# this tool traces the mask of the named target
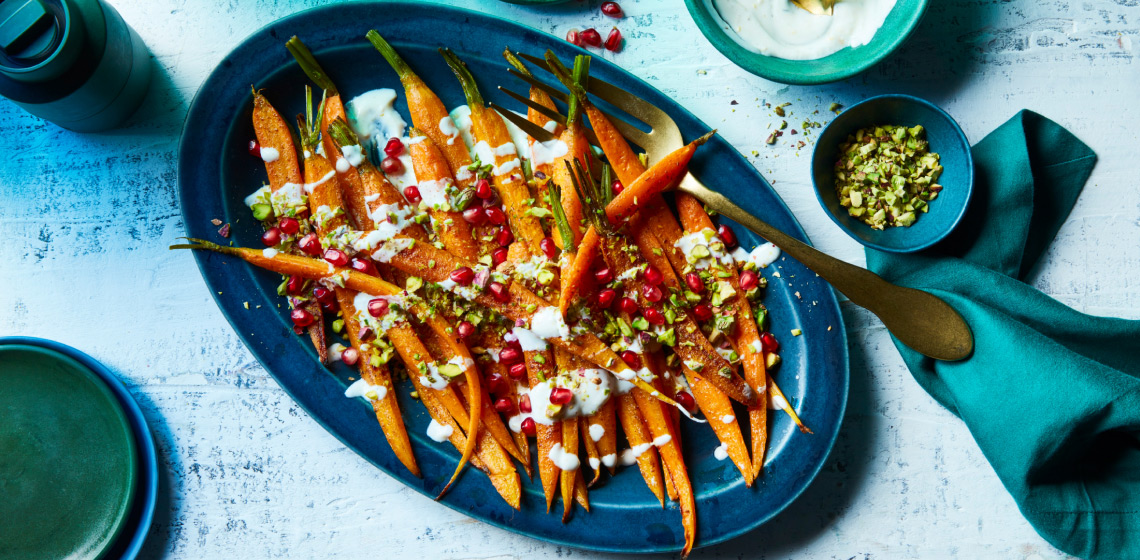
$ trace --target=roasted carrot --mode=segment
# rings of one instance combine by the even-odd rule
[[[538,460],[539,470],[548,512],[550,511],[558,485],[561,470],[550,457],[551,450],[557,445],[562,446],[562,429],[561,422],[555,421],[552,426],[536,422]],[[567,360],[562,354],[566,351],[556,348],[554,352],[556,359],[551,361],[546,353],[528,352],[524,353],[527,368],[529,385],[532,388],[556,374],[555,362]],[[541,362],[535,358],[542,355]]]
[[[664,507],[664,490],[661,466],[656,448],[652,446],[652,439],[642,419],[636,399],[628,393],[618,395],[617,411],[624,432],[631,449],[644,449],[636,457],[642,476],[650,490]]]
[[[603,465],[613,474],[616,466],[617,438],[616,399],[612,397],[604,403],[595,416],[594,422],[602,427],[603,433],[597,441],[597,449]]]
[[[576,416],[562,420],[562,452],[567,462],[578,463],[578,428],[579,420]],[[563,469],[560,474],[560,484],[564,507],[562,519],[564,523],[568,521],[572,508],[575,479],[579,474],[576,463],[575,468],[570,470]]]
[[[452,187],[454,182],[446,160],[433,140],[419,129],[413,127],[408,133],[413,139],[408,147],[419,184],[421,196],[425,196],[424,190],[433,189],[443,192]],[[439,238],[447,250],[463,258],[474,260],[479,258],[479,248],[473,236],[471,224],[463,218],[463,213],[448,206],[449,210],[430,208],[429,212],[436,222]]]
[[[442,101],[407,64],[391,46],[374,29],[367,32],[367,38],[397,73],[404,88],[407,102],[414,126],[428,135],[444,155],[458,184],[462,186],[468,186],[474,183],[476,177],[468,168],[472,162],[470,155]]]
[[[473,137],[477,141],[476,151],[492,161],[479,161],[485,165],[492,165],[491,179],[503,201],[511,225],[518,238],[526,242],[531,254],[540,255],[544,253],[540,243],[547,237],[538,218],[531,212],[530,195],[516,150],[509,133],[501,117],[493,110],[487,108],[472,75],[463,62],[451,50],[439,49],[459,81],[471,111]]]
[[[709,425],[726,449],[728,455],[741,473],[747,486],[751,487],[755,477],[755,472],[751,465],[748,452],[730,400],[704,378],[697,373],[685,368],[686,378],[691,380],[690,387],[696,403],[708,420]]]
[[[593,477],[588,483],[588,487],[592,487],[599,480],[602,469],[601,467],[600,458],[596,443],[592,438],[589,432],[594,417],[592,416],[583,419],[578,422],[581,432],[580,439],[585,449],[591,469],[593,470]]]
[[[670,421],[657,401],[643,390],[634,388],[633,394],[639,405],[639,409],[644,415],[647,426],[654,439],[653,444],[658,447],[663,461],[666,465],[673,484],[678,493],[685,538],[685,543],[681,553],[682,557],[687,557],[691,550],[696,536],[697,522],[693,492],[685,464]]]

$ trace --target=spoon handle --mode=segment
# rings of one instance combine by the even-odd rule
[[[722,194],[706,187],[688,173],[679,184],[678,189],[699,199],[712,209],[753,231],[817,274],[856,304],[875,314],[892,334],[907,346],[928,357],[948,361],[962,360],[973,352],[973,339],[971,331],[964,319],[945,301],[925,291],[898,286],[885,280],[873,272],[832,257],[784,233],[742,209]]]

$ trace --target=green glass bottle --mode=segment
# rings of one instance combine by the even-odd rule
[[[65,128],[82,132],[106,130],[122,124],[138,107],[145,96],[151,77],[150,55],[144,43],[113,8],[100,0],[0,0],[0,94],[29,112]]]

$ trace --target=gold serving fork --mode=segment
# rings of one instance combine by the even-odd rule
[[[784,233],[742,209],[722,194],[705,186],[689,172],[675,188],[696,197],[710,208],[749,229],[778,247],[785,253],[816,273],[851,301],[876,315],[890,332],[907,346],[928,357],[949,361],[964,359],[972,353],[974,343],[970,328],[962,317],[943,300],[927,292],[892,284],[870,271],[830,256]],[[606,115],[628,140],[644,149],[650,164],[685,145],[679,127],[664,111],[625,90],[591,76],[586,91],[620,109],[649,127],[648,133],[613,115]],[[492,103],[493,107],[505,118],[539,141],[548,141],[554,138],[551,133],[514,113]],[[508,69],[512,74],[545,91],[558,101],[567,102],[567,93],[514,69]],[[500,86],[504,93],[558,122],[565,122],[565,116]],[[546,60],[518,52],[519,57],[549,72]]]

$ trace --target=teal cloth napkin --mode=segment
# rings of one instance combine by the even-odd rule
[[[980,448],[1027,519],[1041,536],[1060,550],[1084,558],[1140,558],[1140,322],[1081,314],[1024,283],[1070,212],[1095,163],[1096,153],[1061,126],[1031,111],[1022,111],[972,148],[976,169],[975,189],[967,216],[947,240],[922,253],[902,255],[867,250],[868,267],[892,282],[929,291],[946,300],[965,317],[975,336],[975,354],[961,362],[939,362],[925,357],[894,341],[914,377],[931,395],[965,422]]]

